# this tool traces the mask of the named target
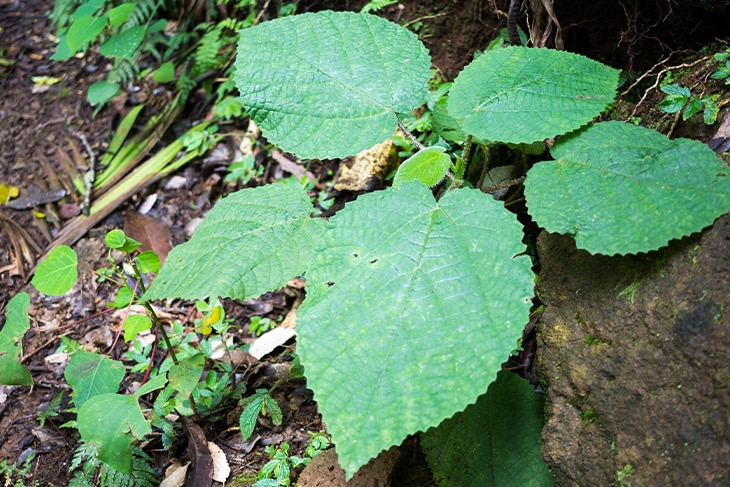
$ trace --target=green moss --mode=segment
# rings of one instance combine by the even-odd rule
[[[586,335],[585,339],[585,343],[588,345],[605,344],[611,345],[612,341],[608,339],[594,337],[591,335]]]
[[[258,475],[256,471],[248,470],[243,472],[231,480],[226,484],[230,487],[248,487],[255,483],[258,479]]]

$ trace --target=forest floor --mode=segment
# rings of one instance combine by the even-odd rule
[[[104,77],[103,61],[99,56],[75,57],[63,63],[49,60],[55,49],[47,13],[52,7],[50,0],[0,0],[0,60],[10,61],[0,65],[0,183],[20,188],[20,196],[40,197],[64,189],[67,195],[63,200],[29,203],[25,208],[0,207],[0,311],[18,291],[31,293],[31,331],[24,337],[22,363],[31,371],[35,383],[32,387],[0,386],[0,461],[21,462],[31,454],[36,454],[24,479],[25,485],[66,486],[72,475],[69,470],[78,441],[74,430],[59,427],[75,416],[64,411],[41,426],[37,417],[59,393],[68,391],[61,366],[54,361],[63,336],[122,361],[129,347],[120,338],[122,314],[107,311],[116,289],[108,282],[98,282],[93,271],[107,265],[107,254],[102,240],[109,230],[121,228],[134,237],[158,227],[173,246],[184,242],[216,201],[241,186],[223,181],[232,160],[211,155],[198,158],[176,173],[133,195],[72,246],[79,254],[81,277],[75,290],[59,298],[42,297],[28,283],[38,259],[75,214],[82,200],[72,189],[70,178],[90,162],[90,150],[97,159],[105,150],[120,120],[146,89],[128,90],[95,115],[86,100],[86,87]],[[686,58],[674,54],[681,48],[693,52],[716,39],[714,25],[703,24],[702,33],[681,41],[666,36],[656,43],[648,34],[669,35],[655,25],[641,34],[641,25],[651,25],[652,19],[624,9],[595,2],[581,10],[560,12],[566,48],[636,74],[650,69],[667,56],[675,56],[663,66],[684,63]],[[418,26],[417,33],[431,51],[433,62],[445,80],[450,80],[505,27],[507,4],[502,1],[432,1],[404,1],[384,9],[382,14],[394,22]],[[241,441],[234,405],[219,414],[220,421],[203,425],[207,437],[223,448],[234,473],[255,475],[267,460],[265,447],[287,441],[293,454],[301,455],[311,433],[325,430],[310,392],[301,380],[277,387],[274,397],[285,413],[282,425],[262,423],[251,441]],[[288,315],[298,291],[294,282],[290,288],[246,302],[226,301],[225,313],[239,329],[234,339],[238,343],[252,343],[257,337],[247,329],[253,316],[279,321]],[[316,161],[306,166],[287,164],[280,155],[262,160],[263,174],[251,183],[262,184],[294,174],[307,173],[315,182],[315,191],[328,193],[337,206],[353,196],[332,190],[340,161]],[[415,445],[401,459],[395,474],[387,473],[394,485],[427,485],[431,482]],[[247,378],[250,391],[275,384],[274,365],[287,362],[295,344],[289,343],[256,365]],[[161,472],[172,458],[186,457],[184,434],[167,452],[154,439],[147,448]],[[163,309],[169,321],[176,320],[189,328],[200,315],[193,302],[174,302]],[[186,129],[202,104],[200,99],[185,110],[170,130],[178,134]],[[678,130],[705,141],[714,133],[711,126],[681,124]],[[660,94],[654,92],[642,107],[656,106]],[[36,77],[58,78],[55,84],[42,84]],[[313,8],[321,9],[331,2],[312,2]],[[356,10],[366,2],[351,2],[349,10]],[[64,393],[62,406],[68,406],[69,395]]]

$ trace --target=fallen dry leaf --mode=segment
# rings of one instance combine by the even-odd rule
[[[125,235],[141,243],[140,251],[146,251],[153,250],[158,256],[162,265],[172,247],[171,242],[171,232],[168,224],[152,217],[135,212],[128,212],[125,219],[124,230]]]

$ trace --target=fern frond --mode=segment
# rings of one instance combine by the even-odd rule
[[[162,4],[162,0],[137,0],[135,6],[124,25],[125,29],[146,24],[152,19],[160,8]]]
[[[198,76],[218,66],[218,59],[220,50],[224,47],[225,41],[222,37],[223,27],[220,23],[208,29],[201,38],[198,46],[195,51],[194,58],[195,62],[194,71],[195,75]]]
[[[118,84],[123,87],[136,79],[136,67],[129,60],[121,58],[115,58],[112,67],[107,76],[107,80]]]

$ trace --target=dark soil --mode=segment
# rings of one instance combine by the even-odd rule
[[[69,195],[65,200],[20,211],[0,206],[0,310],[19,291],[31,292],[31,331],[25,336],[23,364],[30,368],[36,384],[32,387],[0,387],[0,460],[21,461],[31,453],[37,454],[26,481],[44,486],[66,486],[70,476],[67,470],[78,442],[73,430],[59,427],[74,416],[65,413],[40,427],[36,416],[60,392],[64,392],[64,406],[68,405],[68,391],[61,372],[45,359],[55,351],[64,335],[119,360],[125,349],[124,344],[111,345],[119,331],[118,319],[97,313],[105,311],[114,291],[109,285],[97,283],[90,270],[105,266],[104,234],[114,228],[123,228],[128,214],[136,211],[148,195],[156,194],[158,202],[148,214],[169,228],[173,245],[181,243],[190,235],[190,223],[201,219],[220,196],[238,188],[222,182],[228,160],[210,164],[200,159],[179,172],[187,179],[182,188],[166,189],[166,181],[139,192],[74,245],[83,264],[80,285],[62,298],[41,297],[26,284],[37,259],[64,226],[60,203],[80,204],[79,199]],[[132,106],[129,97],[119,99],[95,115],[85,99],[86,87],[102,78],[106,67],[97,55],[60,63],[48,60],[55,49],[46,12],[53,6],[49,0],[0,0],[0,57],[12,61],[8,66],[0,64],[0,183],[21,187],[21,196],[36,190],[71,189],[70,178],[90,160],[82,139],[86,140],[97,157],[104,153],[118,120]],[[671,51],[683,48],[697,49],[719,35],[726,35],[722,12],[691,2],[655,9],[652,1],[556,2],[567,50],[577,51],[622,69],[647,69]],[[507,0],[409,0],[386,7],[381,13],[393,21],[410,24],[431,50],[434,65],[446,80],[452,80],[478,49],[482,51],[506,24]],[[279,389],[275,397],[284,409],[284,423],[279,427],[264,423],[257,428],[257,442],[247,444],[241,441],[236,417],[202,425],[207,437],[223,447],[235,473],[257,472],[266,460],[265,446],[287,440],[293,454],[301,454],[307,439],[306,432],[323,429],[315,405],[304,384],[295,382]],[[237,342],[253,340],[246,327],[250,316],[263,314],[274,319],[286,315],[292,301],[282,293],[272,293],[250,303],[226,303],[227,313],[241,329]],[[394,485],[430,485],[415,441],[410,441],[391,477]],[[151,449],[161,470],[172,456],[186,456],[183,432],[169,454],[153,444]],[[193,303],[177,303],[166,312],[190,327],[196,312]],[[250,378],[250,388],[271,385],[266,362]],[[61,79],[41,92],[33,92],[35,75]],[[275,161],[264,161],[268,180],[287,175]],[[328,169],[336,168],[337,161],[310,167],[324,185]],[[341,6],[340,2],[303,2],[298,11]],[[187,126],[199,106],[187,108],[171,131]],[[366,1],[352,1],[346,7],[358,10]]]

